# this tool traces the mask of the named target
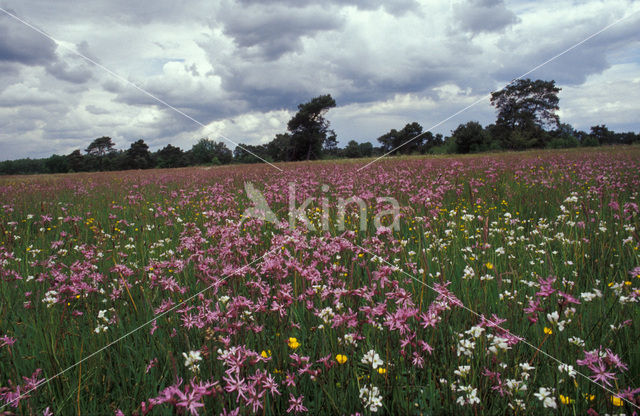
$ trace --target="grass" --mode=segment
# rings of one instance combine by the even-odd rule
[[[382,160],[357,173],[363,161],[281,164],[282,174],[265,165],[0,178],[0,337],[0,403],[16,414],[40,414],[48,408],[55,414],[212,414],[237,409],[239,413],[384,414],[538,414],[544,411],[567,413],[631,413],[639,402],[638,307],[640,148],[624,147],[582,150],[508,153],[458,157],[411,157]],[[259,188],[282,225],[241,216],[252,205],[244,191],[245,181]],[[288,226],[290,182],[295,185],[298,208],[306,197],[316,197],[305,213],[317,230]],[[337,225],[338,201],[355,195],[367,201],[367,228],[359,231],[357,211],[348,209],[345,231]],[[389,206],[375,202],[377,197],[395,197],[401,212],[397,230],[376,229],[373,218]],[[144,324],[141,329],[16,400],[17,396]],[[569,372],[516,336],[572,367]],[[384,363],[374,366],[362,358],[371,351]],[[183,353],[198,352],[201,359],[186,365]],[[324,212],[330,219],[326,230],[321,229]],[[155,316],[178,306],[154,321]]]

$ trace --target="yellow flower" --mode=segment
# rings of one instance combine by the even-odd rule
[[[487,262],[486,265],[487,269],[492,270],[494,266],[493,265],[491,262]]]
[[[567,396],[565,396],[561,394],[559,397],[560,398],[560,402],[565,405],[573,404],[575,401]]]
[[[271,351],[269,350],[265,351],[264,349],[261,353],[261,355],[263,358],[267,358],[271,356]]]
[[[339,364],[343,364],[347,362],[348,358],[346,355],[342,354],[337,354],[336,356],[336,360]]]
[[[552,334],[553,332],[551,328],[545,327],[544,328],[544,333],[548,335]]]
[[[615,406],[619,407],[624,405],[624,403],[622,399],[620,397],[612,396],[611,399],[611,403]]]
[[[381,368],[377,368],[379,369],[377,370],[379,374],[383,375],[384,374],[387,372],[386,368],[380,367]]]
[[[587,401],[591,401],[595,400],[595,395],[593,395],[585,394],[585,398]]]
[[[288,340],[288,346],[292,349],[297,349],[300,345],[300,344],[296,338],[294,337],[290,337]]]
[[[626,286],[628,286],[632,285],[632,282],[630,281],[626,281],[624,282]]]

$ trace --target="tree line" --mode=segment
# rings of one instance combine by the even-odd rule
[[[377,138],[378,146],[368,142],[360,143],[352,139],[342,148],[338,147],[338,139],[324,115],[337,104],[331,95],[322,95],[298,106],[298,111],[287,124],[287,132],[278,134],[268,143],[260,145],[240,145],[231,151],[224,142],[217,142],[208,138],[201,138],[187,151],[170,144],[153,153],[142,139],[136,141],[126,150],[117,150],[111,137],[105,136],[93,140],[84,151],[78,149],[67,155],[55,155],[41,159],[23,159],[0,162],[0,174],[61,173],[71,172],[183,167],[198,165],[292,161],[338,158],[372,157],[387,154],[438,154],[469,153],[504,150],[521,150],[533,148],[563,148],[635,143],[640,142],[640,135],[633,132],[617,133],[610,130],[604,124],[591,127],[589,132],[575,130],[571,125],[561,122],[557,114],[560,88],[552,81],[521,79],[492,94],[491,103],[497,110],[496,122],[485,127],[475,120],[461,124],[447,137],[427,131],[417,122],[409,123],[399,130],[393,129]]]

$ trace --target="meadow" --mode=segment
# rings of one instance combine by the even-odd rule
[[[0,178],[0,414],[48,415],[293,414],[632,414],[640,409],[640,214],[640,147],[622,147],[495,154],[460,157],[384,159],[358,172],[364,161],[278,164],[283,173],[265,165],[11,177]],[[245,191],[246,182],[258,189],[279,221],[246,216],[253,204]],[[317,198],[304,209],[313,229],[297,219],[291,227],[289,192],[295,187],[296,208],[308,197]],[[395,228],[390,214],[376,227],[376,215],[390,208],[380,197],[397,199],[401,211]],[[338,201],[354,197],[367,201],[365,216],[351,204],[340,227]]]

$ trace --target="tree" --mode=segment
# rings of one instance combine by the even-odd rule
[[[439,133],[434,135],[429,131],[424,134],[423,143],[421,153],[431,153],[432,149],[438,146],[444,145],[443,135]]]
[[[242,163],[259,163],[264,161],[262,160],[272,161],[270,156],[267,153],[267,149],[266,145],[246,145],[244,144],[240,146],[236,146],[233,152],[233,157],[235,161]],[[255,157],[257,156],[261,158]],[[259,159],[262,158],[263,160]]]
[[[337,156],[338,150],[338,143],[336,135],[332,132],[324,141],[323,148],[323,152],[332,156]]]
[[[288,123],[288,129],[291,133],[292,157],[293,160],[307,160],[320,158],[322,154],[322,150],[328,135],[335,136],[335,133],[328,128],[330,124],[324,117],[327,111],[336,106],[335,100],[328,94],[313,98],[312,100],[306,103],[298,105],[298,111]]]
[[[400,131],[393,129],[376,140],[382,144],[382,148],[385,153],[389,152],[405,154],[420,152],[423,146],[424,135],[422,135],[423,129],[419,123],[415,122],[408,124],[402,129]]]
[[[266,145],[266,149],[267,153],[273,161],[288,161],[292,160],[293,149],[292,142],[292,136],[287,133],[282,134],[276,134],[275,138],[270,142]]]
[[[156,153],[157,163],[158,168],[174,168],[179,167],[186,166],[186,162],[184,153],[180,147],[176,147],[169,144],[163,148]]]
[[[94,140],[85,150],[86,153],[90,155],[95,156],[101,157],[115,150],[115,145],[110,137],[103,136]]]
[[[233,155],[232,151],[228,148],[224,142],[216,142],[213,148],[214,152],[214,158],[218,159],[221,164],[230,164],[233,159]]]
[[[359,143],[359,150],[362,157],[370,157],[373,155],[374,149],[373,144],[369,142]]]
[[[350,140],[344,150],[344,155],[348,158],[357,158],[362,156],[359,144],[354,140]]]
[[[487,150],[489,146],[489,136],[480,123],[476,121],[471,121],[464,124],[460,124],[452,133],[452,138],[455,142],[456,148],[458,153],[473,153]]]
[[[67,173],[69,170],[69,163],[67,157],[54,154],[48,158],[44,162],[48,172],[53,173]]]
[[[84,158],[79,149],[77,149],[70,154],[66,156],[70,170],[75,172],[79,172],[85,170]]]
[[[387,153],[393,151],[397,147],[396,143],[401,143],[399,138],[400,134],[396,129],[391,129],[389,132],[377,138],[377,140],[381,145],[383,152]],[[396,149],[393,153],[397,153]]]
[[[496,107],[498,112],[495,131],[499,136],[505,148],[519,149],[523,146],[542,146],[549,137],[545,132],[546,129],[557,127],[559,123],[559,116],[555,113],[559,108],[559,100],[557,95],[561,89],[555,86],[555,81],[521,79],[511,83],[507,88],[491,93],[491,104]]]
[[[202,138],[191,148],[191,155],[192,159],[195,164],[212,164],[210,163],[219,164],[226,164],[231,162],[233,158],[233,153],[226,146],[223,142],[219,142],[219,143],[207,138]]]
[[[130,145],[130,148],[126,151],[125,166],[123,167],[130,169],[146,169],[152,167],[152,161],[148,146],[142,139],[140,139]]]
[[[600,145],[609,144],[614,144],[616,140],[614,132],[610,130],[604,125],[600,125],[592,126],[590,130],[590,135],[596,139]]]
[[[547,143],[546,147],[551,148],[569,148],[576,147],[580,144],[576,136],[575,131],[571,125],[564,123],[560,123],[558,127],[555,131],[551,132],[551,140]]]

